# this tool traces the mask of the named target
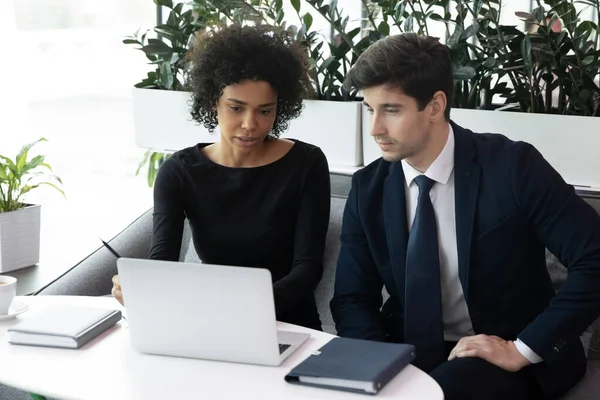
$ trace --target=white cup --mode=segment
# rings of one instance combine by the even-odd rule
[[[4,315],[8,314],[9,308],[16,294],[16,287],[17,279],[13,277],[0,275],[0,315]]]

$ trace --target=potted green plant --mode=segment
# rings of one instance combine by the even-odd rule
[[[133,91],[133,108],[136,133],[136,143],[139,147],[148,148],[136,171],[136,175],[147,165],[147,181],[149,186],[153,185],[158,169],[162,163],[175,151],[202,141],[207,142],[215,141],[219,134],[211,134],[203,127],[191,120],[188,107],[191,93],[185,92],[186,72],[184,58],[197,32],[219,25],[233,22],[240,23],[247,20],[260,21],[270,16],[272,20],[277,19],[268,2],[256,0],[249,2],[238,0],[214,0],[210,2],[196,0],[186,3],[169,0],[155,0],[155,3],[168,11],[167,21],[157,24],[151,31],[142,32],[138,31],[124,39],[123,43],[134,46],[145,54],[150,64],[154,67],[143,80],[135,84]]]
[[[52,174],[52,169],[45,161],[45,156],[41,155],[29,158],[29,152],[34,145],[47,139],[42,138],[24,146],[13,159],[0,155],[0,273],[6,272],[33,265],[39,262],[40,238],[40,205],[29,204],[24,201],[25,195],[42,185],[46,185],[54,188],[64,195],[60,178]]]
[[[502,5],[496,0],[466,1],[432,1],[419,0],[412,2],[378,1],[373,13],[368,15],[367,21],[381,21],[397,31],[411,31],[423,34],[431,34],[431,25],[445,28],[443,39],[450,50],[455,76],[455,93],[452,115],[453,121],[480,132],[496,132],[504,134],[515,140],[523,140],[534,144],[568,182],[575,185],[600,187],[600,179],[596,173],[600,168],[600,161],[593,152],[581,150],[600,146],[600,88],[598,82],[600,67],[599,29],[597,23],[586,19],[576,6],[577,0],[537,0],[534,10],[516,13],[525,23],[526,29],[500,24]],[[379,157],[380,153],[365,129],[363,143],[365,164]],[[594,0],[584,4],[588,13],[600,18],[600,1]]]
[[[330,25],[335,33],[336,41],[331,45],[330,55],[321,65],[332,75],[327,86],[336,90],[342,83],[345,78],[345,71],[352,67],[361,53],[377,40],[394,33],[410,32],[441,37],[449,48],[452,57],[456,90],[453,107],[476,107],[480,105],[478,94],[482,86],[491,82],[491,77],[498,67],[485,62],[487,58],[481,48],[473,40],[478,30],[478,23],[471,21],[494,1],[479,1],[474,3],[457,1],[454,5],[449,0],[431,1],[422,0],[408,1],[362,1],[364,17],[359,27],[349,27],[349,17],[343,15],[335,2],[331,3],[324,0],[306,0]],[[366,165],[380,156],[380,152],[370,136],[370,117],[363,107],[362,114],[362,131],[363,160]],[[504,92],[499,85],[495,90]]]
[[[135,85],[133,97],[136,144],[141,147],[149,148],[138,169],[138,173],[147,165],[148,171],[147,178],[148,184],[152,185],[159,166],[171,152],[201,141],[211,142],[218,138],[191,120],[188,110],[190,93],[185,92],[185,65],[181,62],[198,29],[207,29],[217,24],[238,23],[262,23],[285,29],[306,45],[312,67],[310,73],[312,84],[302,117],[292,122],[286,136],[298,138],[321,146],[332,164],[353,166],[362,164],[361,107],[354,99],[355,93],[341,93],[339,68],[340,60],[348,57],[349,49],[342,43],[336,47],[311,30],[313,19],[310,13],[300,13],[300,0],[289,0],[294,12],[290,17],[296,24],[289,23],[286,19],[283,0],[253,0],[248,2],[239,0],[192,1],[187,9],[180,3],[176,4],[171,0],[154,0],[169,11],[167,22],[152,28],[157,38],[149,38],[149,32],[137,33],[125,39],[123,43],[134,45],[144,53],[154,68],[145,79]],[[354,135],[355,141],[342,140]],[[325,56],[324,47],[328,47],[329,56]],[[340,142],[347,148],[340,150]],[[315,125],[321,130],[314,130]],[[327,131],[327,135],[319,134]]]
[[[342,88],[344,77],[349,67],[355,62],[354,47],[347,44],[357,37],[360,29],[351,29],[347,19],[343,19],[342,11],[334,4],[319,4],[323,2],[291,0],[289,5],[295,11],[288,16],[288,22],[292,21],[300,26],[296,38],[305,45],[311,65],[309,74],[312,85],[309,98],[304,101],[304,109],[301,116],[292,122],[286,136],[294,137],[318,145],[326,155],[332,171],[352,170],[363,164],[362,131],[362,105],[357,92],[348,92]],[[313,24],[313,16],[311,12],[318,14],[327,22],[339,24],[341,33],[334,31],[326,35],[316,31]],[[345,36],[349,41],[341,40],[340,34]],[[282,16],[283,10],[280,3],[278,7]],[[309,11],[303,11],[305,5]]]
[[[599,30],[596,23],[583,17],[574,0],[539,0],[532,11],[515,13],[525,22],[525,29],[519,30],[514,27],[500,25],[494,8],[482,10],[478,19],[479,26],[477,40],[485,50],[486,62],[495,67],[492,76],[495,80],[486,90],[503,85],[501,96],[491,92],[484,93],[481,110],[458,109],[453,111],[453,119],[477,131],[502,133],[515,140],[522,140],[533,144],[571,185],[600,188],[600,181],[597,172],[600,168],[600,161],[593,152],[585,149],[600,147],[600,87],[598,81],[600,66]],[[585,2],[587,14],[600,17],[600,1]]]
[[[500,72],[496,75],[511,91],[497,97],[496,104],[490,98],[487,109],[497,111],[456,110],[455,119],[477,131],[500,132],[515,140],[522,140],[533,144],[563,177],[566,181],[575,186],[600,188],[600,160],[591,149],[600,146],[600,90],[598,82],[598,73],[600,68],[599,26],[589,18],[593,15],[600,17],[600,2],[596,0],[583,3],[581,9],[575,0],[538,0],[534,10],[516,13],[525,23],[525,28],[520,30],[506,26],[482,26],[478,33],[478,40],[498,66]]]
[[[154,69],[147,73],[147,77],[136,84],[133,90],[133,106],[137,145],[148,149],[138,167],[136,175],[147,165],[147,181],[149,186],[153,185],[159,167],[173,152],[205,137],[209,136],[208,132],[202,127],[192,124],[186,111],[189,94],[183,92],[185,79],[185,70],[182,61],[195,32],[219,21],[221,16],[218,10],[209,4],[196,4],[195,8],[184,10],[184,3],[174,4],[172,0],[155,0],[156,4],[169,10],[167,21],[154,27],[152,32],[137,32],[123,40],[123,44],[134,45],[143,52]],[[164,135],[165,131],[178,132],[178,135]],[[149,37],[149,33],[157,35],[157,37]]]

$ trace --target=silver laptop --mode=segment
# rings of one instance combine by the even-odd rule
[[[277,330],[271,275],[267,269],[123,258],[118,258],[117,263],[126,311],[132,347],[142,353],[278,366],[309,338],[310,334]]]

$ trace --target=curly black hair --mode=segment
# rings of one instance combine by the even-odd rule
[[[288,128],[290,120],[299,116],[302,110],[302,100],[306,95],[308,87],[308,62],[305,48],[289,36],[285,31],[265,25],[251,26],[241,26],[236,24],[220,28],[214,31],[199,32],[195,38],[195,42],[186,55],[188,66],[187,86],[192,92],[191,117],[213,133],[217,125],[217,116],[215,107],[225,87],[247,79],[252,80],[267,81],[273,88],[278,96],[276,117],[269,136],[275,138]]]

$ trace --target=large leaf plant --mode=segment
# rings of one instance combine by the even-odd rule
[[[158,24],[151,31],[137,32],[123,40],[124,44],[133,45],[143,52],[154,69],[147,73],[147,77],[134,86],[140,88],[171,90],[184,90],[186,79],[185,55],[192,44],[195,35],[198,31],[229,23],[250,23],[267,24],[280,27],[294,33],[298,39],[310,45],[314,42],[315,34],[307,32],[312,22],[310,15],[305,15],[301,27],[286,26],[283,7],[283,0],[210,0],[194,0],[188,3],[174,2],[170,0],[153,0],[156,4],[168,10],[168,17],[165,23]],[[136,171],[137,176],[147,165],[147,184],[153,186],[158,170],[163,162],[170,157],[170,153],[158,152],[147,150]],[[299,0],[290,0],[295,7]]]
[[[43,185],[49,186],[57,190],[64,196],[61,179],[52,173],[52,169],[45,161],[45,156],[39,155],[29,158],[29,152],[38,142],[46,141],[45,137],[23,146],[14,159],[0,155],[0,213],[15,211],[25,207],[28,204],[24,202],[25,195],[31,191]]]

